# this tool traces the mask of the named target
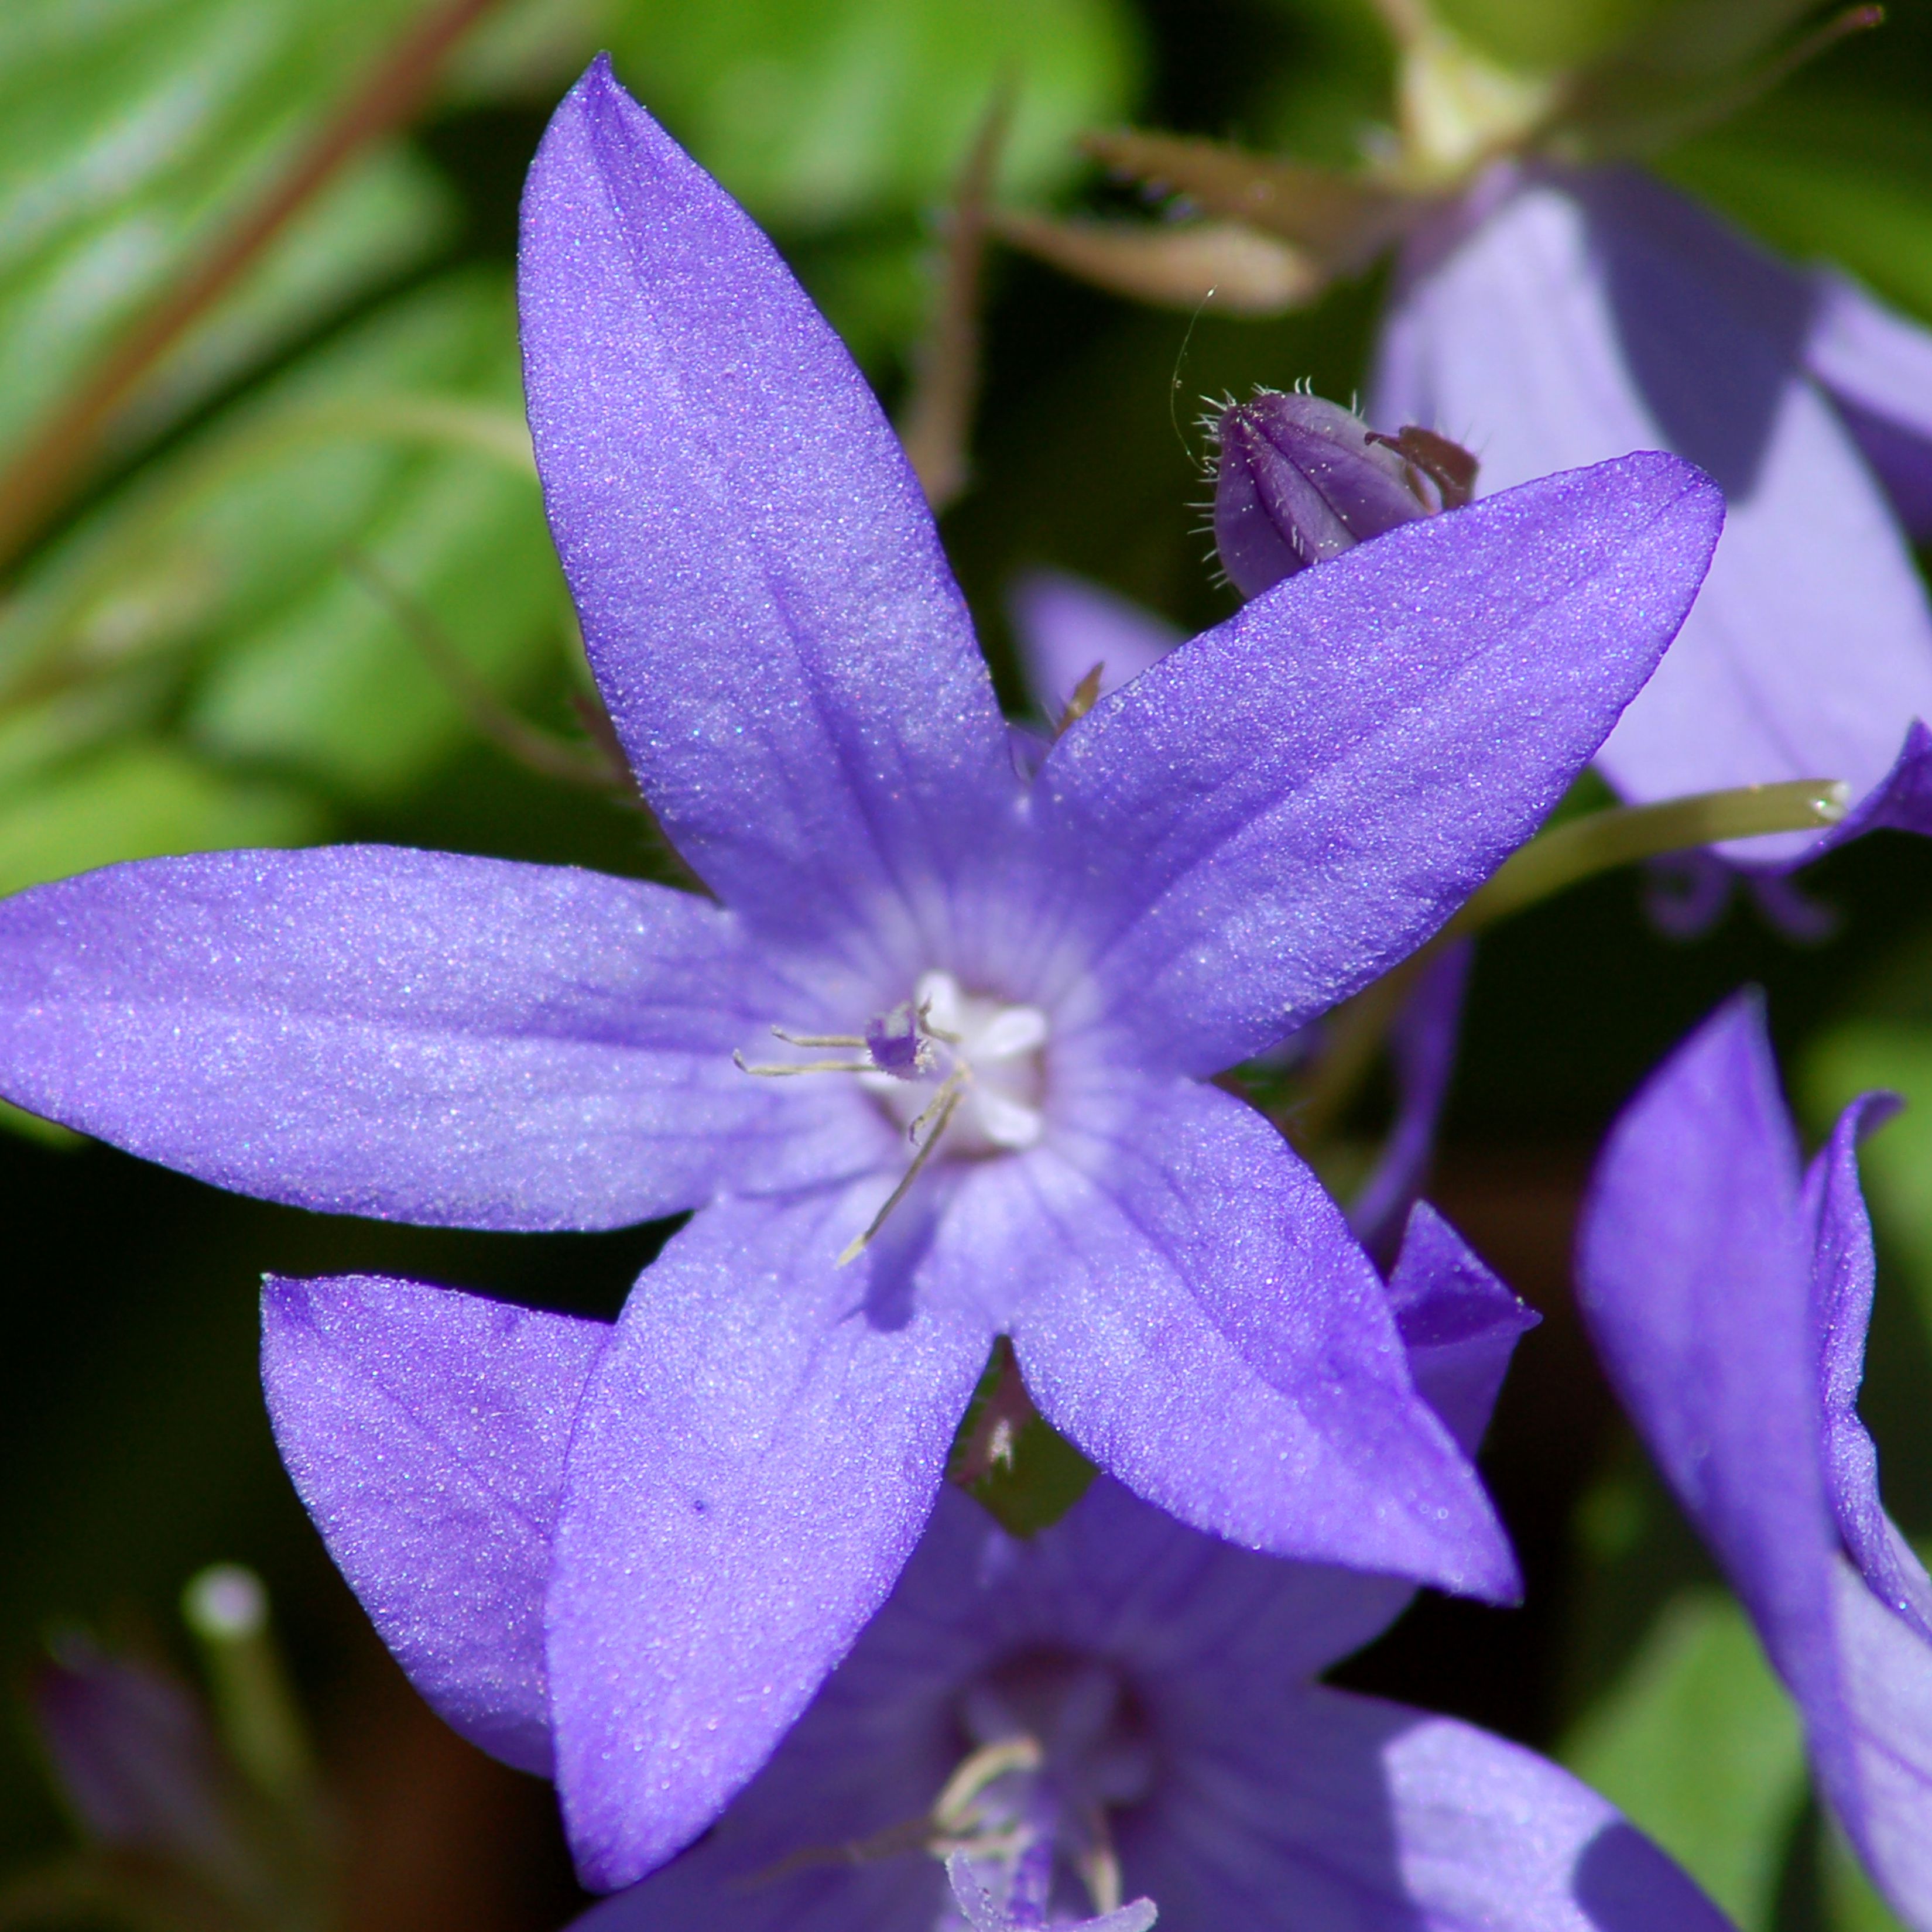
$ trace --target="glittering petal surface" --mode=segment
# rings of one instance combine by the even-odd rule
[[[559,108],[532,167],[524,201],[520,297],[526,397],[551,525],[604,698],[650,799],[679,849],[726,902],[771,929],[846,939],[892,906],[926,923],[944,920],[950,872],[1017,799],[1004,728],[964,605],[903,453],[850,358],[752,221],[625,93],[600,58]]]
[[[1437,1126],[1454,1072],[1468,976],[1474,956],[1473,941],[1462,940],[1448,946],[1424,968],[1390,1032],[1389,1046],[1396,1090],[1396,1112],[1375,1166],[1348,1206],[1351,1229],[1372,1252],[1382,1255],[1422,1190],[1433,1154]]]
[[[1388,1932],[1483,1925],[1538,1932],[1718,1932],[1724,1922],[1675,1869],[1592,1793],[1533,1754],[1452,1722],[1304,1685],[1365,1604],[1399,1604],[1405,1592],[1388,1580],[1270,1561],[1190,1532],[1102,1478],[1063,1522],[1023,1544],[1009,1540],[959,1494],[946,1492],[894,1597],[766,1768],[698,1849],[581,1922],[599,1932],[668,1932],[700,1924],[734,1932],[929,1931],[946,1894],[938,1862],[916,1852],[858,1866],[780,1862],[899,1826],[936,1797],[958,1757],[958,1696],[976,1673],[1004,1658],[1043,1650],[1105,1658],[1124,1672],[1143,1712],[1162,1768],[1151,1798],[1115,1821],[1124,1891],[1154,1898],[1164,1932]]]
[[[836,1258],[880,1202],[884,1183],[772,1202],[732,1202],[710,1210],[674,1239],[635,1286],[582,1405],[572,1444],[549,1606],[550,1670],[560,1793],[580,1874],[600,1889],[635,1881],[697,1834],[760,1764],[891,1588],[926,1520],[952,1435],[987,1355],[990,1327],[920,1292],[920,1275],[935,1249],[936,1203],[909,1204],[869,1250],[847,1268]]]
[[[1805,367],[1832,395],[1890,496],[1894,512],[1916,538],[1932,536],[1932,332],[1892,310],[1842,274],[1817,274],[1804,350]]]
[[[1898,1104],[1886,1096],[1870,1094],[1846,1108],[1806,1174],[1804,1208],[1816,1231],[1814,1270],[1816,1330],[1822,1358],[1824,1463],[1826,1483],[1846,1548],[1870,1589],[1932,1643],[1932,1581],[1880,1502],[1876,1450],[1856,1410],[1876,1271],[1870,1224],[1858,1182],[1856,1147],[1862,1136],[1888,1117]]]
[[[1069,573],[1045,569],[1029,572],[1016,583],[1009,599],[1010,618],[1030,692],[1042,715],[1057,722],[1078,685],[1097,664],[1102,670],[1099,693],[1103,696],[1137,676],[1183,639],[1184,633],[1119,595]]]
[[[1579,1243],[1582,1307],[1611,1378],[1654,1457],[1715,1552],[1803,1714],[1820,1784],[1882,1889],[1914,1924],[1932,1925],[1932,1846],[1923,1825],[1932,1810],[1932,1644],[1882,1602],[1840,1552],[1842,1516],[1877,1504],[1826,1419],[1863,1333],[1858,1287],[1859,1234],[1842,1198],[1831,1203],[1832,1166],[1849,1159],[1848,1147],[1828,1148],[1806,1203],[1793,1132],[1778,1090],[1775,1066],[1756,1002],[1742,998],[1720,1010],[1639,1094],[1613,1130],[1595,1178]],[[1820,1323],[1834,1312],[1859,1325],[1857,1335],[1828,1339]]]
[[[424,1696],[464,1736],[518,1768],[547,1775],[552,1768],[542,1611],[570,1427],[591,1367],[611,1332],[608,1324],[526,1310],[407,1281],[355,1276],[306,1281],[271,1278],[263,1296],[262,1377],[278,1448],[304,1503],[376,1628]]]
[[[976,1270],[1010,1298],[1012,1335],[1027,1384],[1045,1417],[1111,1474],[1180,1519],[1256,1549],[1391,1572],[1496,1599],[1514,1594],[1514,1563],[1472,1468],[1412,1386],[1384,1291],[1330,1198],[1272,1126],[1231,1096],[1191,1083],[1128,1082],[1089,1098],[1080,1118],[1022,1160],[985,1167],[964,1184],[956,1211],[973,1224]]]
[[[728,1053],[770,1017],[778,998],[751,962],[734,920],[697,897],[585,872],[372,846],[217,854],[127,865],[32,889],[0,904],[0,1089],[16,1103],[218,1185],[306,1208],[446,1225],[529,1229],[614,1227],[693,1205],[733,1175],[780,1187],[842,1172],[852,1147],[820,1096],[781,1094],[736,1073]]]
[[[1422,238],[1384,335],[1375,404],[1463,440],[1479,454],[1485,491],[1636,448],[1672,448],[1708,470],[1728,500],[1725,535],[1683,634],[1611,737],[1599,763],[1621,793],[1639,802],[1720,787],[1804,777],[1840,778],[1860,796],[1883,777],[1910,719],[1932,712],[1932,611],[1886,501],[1838,413],[1802,370],[1812,285],[1669,190],[1634,173],[1610,171],[1532,181],[1517,194],[1489,188],[1496,208]],[[1751,863],[1786,860],[1808,842],[1797,836],[1734,848]]]
[[[1091,930],[1078,952],[1094,974],[1101,1012],[1128,1032],[1142,1060],[1207,1075],[1256,1052],[1366,982],[1425,938],[1546,815],[1658,660],[1694,595],[1718,526],[1717,493],[1685,464],[1654,453],[1533,484],[1484,504],[1409,524],[1288,580],[1155,667],[1060,738],[1036,785],[1042,838],[1064,874],[1083,881]]]
[[[1595,1793],[1545,1759],[1468,1725],[1368,1699],[1311,1688],[1283,1700],[1267,1722],[1232,1723],[1154,1815],[1121,1834],[1122,1866],[1161,1905],[1161,1926],[1176,1932],[1250,1924],[1310,1932],[1458,1932],[1478,1925],[1496,1932],[1724,1932],[1729,1923],[1683,1873]]]

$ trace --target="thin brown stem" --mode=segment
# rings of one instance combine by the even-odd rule
[[[350,162],[406,122],[422,100],[446,56],[495,0],[446,0],[424,15],[362,80],[260,200],[134,322],[79,386],[58,401],[0,478],[0,567],[12,561],[65,502],[118,412],[160,360]]]
[[[365,555],[350,551],[343,556],[344,567],[392,616],[463,711],[476,732],[518,762],[542,776],[583,786],[628,795],[631,788],[628,771],[620,765],[614,771],[600,748],[579,748],[530,724],[499,698],[429,611]]]
[[[960,174],[946,221],[941,268],[926,334],[916,355],[912,392],[902,417],[901,434],[909,459],[935,514],[954,501],[966,487],[969,472],[968,453],[980,380],[981,307],[989,199],[1012,113],[1012,88],[1003,82],[989,102]]]

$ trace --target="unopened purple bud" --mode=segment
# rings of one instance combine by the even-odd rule
[[[1306,394],[1261,392],[1246,403],[1229,406],[1220,418],[1213,528],[1222,566],[1241,595],[1252,598],[1298,571],[1443,507],[1453,500],[1432,470],[1426,476],[1400,441],[1378,436],[1359,418],[1331,402]]]
[[[89,1837],[102,1845],[156,1855],[202,1872],[227,1875],[244,1856],[229,1811],[226,1781],[212,1732],[190,1692],[172,1678],[140,1664],[106,1654],[82,1636],[64,1638],[32,1682],[34,1714],[63,1792]]]

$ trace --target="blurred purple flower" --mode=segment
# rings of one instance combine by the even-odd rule
[[[1881,1888],[1910,1924],[1932,1928],[1932,1582],[1880,1505],[1875,1449],[1856,1411],[1874,1283],[1874,1247],[1856,1172],[1856,1142],[1894,1103],[1870,1095],[1846,1109],[1826,1148],[1804,1169],[1756,998],[1747,995],[1720,1010],[1652,1079],[1620,1118],[1600,1162],[1580,1234],[1580,1276],[1584,1312],[1615,1386],[1678,1498],[1718,1557],[1804,1718],[1817,1784]]]
[[[895,1594],[766,1765],[698,1847],[591,1916],[587,1928],[707,1927],[724,1932],[923,1932],[944,1921],[948,1887],[934,1853],[964,1853],[956,1888],[1020,1925],[1054,1923],[1148,1894],[1165,1930],[1462,1925],[1646,1932],[1722,1924],[1691,1886],[1600,1801],[1532,1754],[1459,1724],[1310,1686],[1313,1676],[1384,1628],[1412,1594],[1402,1580],[1262,1558],[1186,1531],[1103,1478],[1064,1522],[1024,1544],[1011,1540],[958,1490],[947,1490]],[[405,1282],[352,1278],[272,1283],[265,1300],[265,1372],[284,1454],[335,1556],[418,1685],[466,1736],[533,1769],[548,1765],[544,1589],[572,1414],[612,1330]],[[1516,1340],[1534,1318],[1426,1208],[1418,1209],[1388,1292],[1418,1387],[1468,1450],[1478,1442]],[[609,1763],[560,1763],[561,1780],[622,1779],[636,1737]]]
[[[1932,338],[1839,277],[1792,269],[1654,180],[1630,170],[1567,170],[1502,164],[1409,242],[1382,342],[1372,400],[1376,418],[1428,424],[1469,445],[1487,490],[1641,448],[1671,448],[1707,470],[1728,500],[1725,533],[1698,601],[1664,664],[1612,734],[1598,761],[1620,794],[1640,803],[1704,790],[1791,778],[1840,778],[1857,801],[1892,785],[1888,822],[1932,830],[1916,779],[1894,767],[1909,726],[1932,713],[1932,616],[1905,535],[1932,534]],[[1750,863],[1790,863],[1818,842],[1794,833],[1729,848]]]
[[[600,62],[560,107],[533,167],[524,212],[523,321],[529,406],[552,526],[608,710],[662,824],[722,903],[583,872],[375,848],[210,855],[124,866],[25,892],[0,908],[0,1086],[14,1102],[218,1184],[325,1210],[494,1228],[604,1228],[704,1206],[638,1282],[575,1423],[550,1591],[550,1690],[574,1841],[600,1883],[633,1879],[688,1840],[760,1760],[890,1589],[932,1503],[951,1437],[996,1333],[1006,1333],[1041,1413],[1106,1471],[1189,1522],[1259,1549],[1390,1570],[1496,1598],[1516,1588],[1514,1562],[1471,1466],[1414,1394],[1374,1270],[1312,1174],[1268,1124],[1205,1078],[1276,1040],[1414,950],[1540,820],[1654,665],[1695,591],[1719,520],[1716,492],[1677,458],[1645,454],[1407,527],[1260,598],[1094,711],[1022,782],[962,600],[901,449],[843,350],[751,220],[628,99]]]

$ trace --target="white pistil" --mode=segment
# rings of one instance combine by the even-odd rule
[[[1044,1130],[1040,1055],[1049,1036],[1049,1021],[1040,1008],[966,994],[952,974],[934,970],[920,976],[912,1001],[891,1010],[864,1034],[796,1034],[774,1025],[773,1036],[790,1046],[806,1049],[843,1049],[854,1058],[753,1064],[734,1051],[734,1063],[746,1074],[771,1078],[834,1072],[855,1076],[905,1130],[915,1150],[910,1166],[867,1228],[841,1255],[842,1265],[865,1250],[950,1129],[955,1152],[966,1155],[1018,1151],[1034,1145]]]

